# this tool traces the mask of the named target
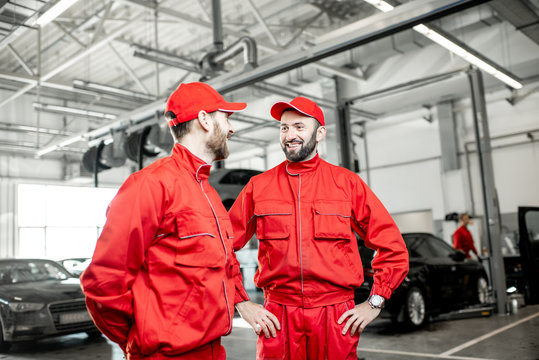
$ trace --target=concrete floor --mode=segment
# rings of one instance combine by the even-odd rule
[[[390,321],[381,319],[374,321],[362,334],[358,349],[358,358],[367,360],[458,359],[476,360],[497,359],[539,360],[539,305],[521,307],[516,314],[503,316],[493,315],[489,317],[436,321],[419,331],[407,332],[396,330]],[[21,360],[31,359],[50,360],[65,360],[69,359],[88,360],[119,360],[123,358],[123,354],[116,345],[104,338],[90,339],[84,334],[74,335],[48,339],[32,343],[14,344],[7,354],[0,354],[0,359]],[[222,340],[230,360],[255,359],[256,337],[252,330],[241,327],[243,321],[237,318],[232,334]]]

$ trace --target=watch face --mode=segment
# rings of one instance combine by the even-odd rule
[[[369,303],[372,307],[377,308],[382,308],[385,301],[385,300],[382,296],[376,295],[372,295],[369,299]]]
[[[377,295],[373,295],[371,298],[371,303],[375,306],[380,306],[383,302],[383,298],[381,296]]]

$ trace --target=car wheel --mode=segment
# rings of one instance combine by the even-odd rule
[[[483,276],[479,276],[477,280],[476,295],[476,299],[475,299],[477,304],[484,304],[488,303],[489,299],[489,292],[488,283],[485,277]]]
[[[4,341],[3,331],[3,327],[1,321],[0,323],[0,353],[2,353],[6,352],[10,349],[11,345],[11,343],[7,342]]]
[[[416,287],[411,287],[408,291],[405,299],[404,310],[404,317],[405,325],[411,329],[415,329],[420,327],[425,324],[427,318],[426,305],[425,297],[423,292],[420,288]]]

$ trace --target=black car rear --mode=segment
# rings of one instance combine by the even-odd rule
[[[386,303],[382,316],[391,318],[404,323],[412,328],[420,327],[431,317],[447,312],[464,308],[471,305],[487,303],[489,291],[486,272],[480,262],[469,259],[461,252],[454,249],[442,240],[429,233],[404,233],[403,237],[409,252],[410,268],[408,275]],[[373,271],[369,264],[375,252],[369,249],[359,240],[365,277],[365,282],[356,292],[356,302],[363,302],[368,297],[373,281]]]

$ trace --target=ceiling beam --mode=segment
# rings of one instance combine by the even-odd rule
[[[322,59],[357,46],[382,38],[412,27],[479,4],[487,0],[418,0],[396,7],[394,11],[386,13],[380,13],[352,24],[334,32],[317,45],[307,49],[296,48],[284,51],[266,62],[265,64],[248,71],[241,70],[223,74],[207,82],[220,92],[224,93],[247,86],[293,69]],[[49,145],[38,150],[36,155],[40,156],[69,144],[84,140],[89,140],[101,137],[110,136],[110,129],[124,129],[134,124],[139,124],[145,121],[155,121],[155,112],[163,112],[166,98],[161,98],[136,110],[120,116],[116,121],[97,129],[66,140]],[[204,20],[197,19],[198,23],[204,23]],[[162,13],[171,14],[161,8]]]
[[[374,15],[343,27],[331,33],[324,35],[316,45],[307,49],[290,49],[282,52],[274,57],[273,61],[269,60],[264,64],[250,71],[240,70],[224,74],[209,81],[210,84],[224,93],[240,88],[285,72],[293,69],[328,57],[347,50],[410,28],[418,24],[424,23],[479,4],[485,1],[477,0],[417,0],[396,7],[393,11]]]
[[[86,59],[88,55],[107,44],[112,40],[126,31],[138,23],[138,20],[144,16],[146,12],[142,11],[135,16],[128,22],[119,26],[105,37],[82,51],[70,57],[60,65],[41,76],[39,81],[46,81],[68,68],[82,59]],[[7,98],[0,102],[0,108],[34,88],[36,86],[35,82],[27,85]]]
[[[213,30],[213,24],[209,22],[179,12],[173,9],[161,7],[159,9],[161,15],[173,17],[185,21],[189,23],[209,30]],[[319,62],[315,62],[310,65],[324,71],[348,79],[358,81],[364,80],[363,76],[352,71],[341,68],[339,68]],[[273,45],[263,41],[257,40],[257,48],[273,54],[279,54],[283,52],[283,48]],[[226,34],[239,38],[245,36],[245,33],[229,26],[223,26],[223,29]]]
[[[537,44],[539,44],[539,15],[525,2],[521,0],[506,1],[502,0],[496,0],[489,3],[492,8],[498,12],[501,17],[505,19],[513,25],[520,31]]]

